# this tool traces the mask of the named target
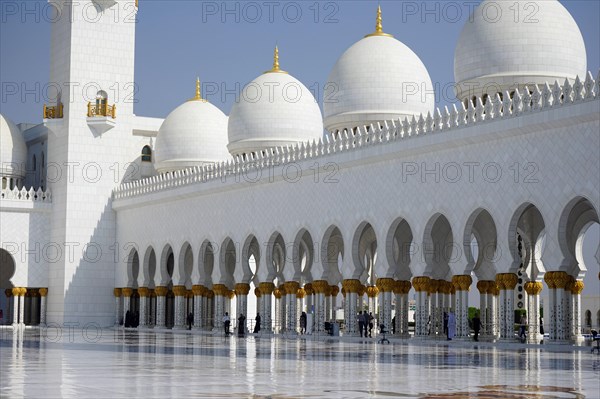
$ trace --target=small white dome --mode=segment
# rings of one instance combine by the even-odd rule
[[[4,116],[0,114],[0,164],[1,166],[0,173],[5,176],[24,177],[27,163],[27,147],[20,129],[11,121]]]
[[[556,0],[531,1],[501,0],[485,0],[477,7],[462,31],[455,50],[454,69],[457,97],[460,101],[485,94],[489,95],[535,84],[553,83],[557,79],[561,85],[566,78],[573,79],[578,75],[583,79],[586,73],[587,61],[584,41],[577,24],[568,11]]]
[[[380,10],[378,10],[377,32],[362,39],[349,48],[339,59],[330,73],[324,95],[323,105],[325,117],[325,127],[329,131],[373,124],[387,120],[416,116],[434,111],[435,97],[433,93],[433,86],[428,71],[418,56],[407,46],[393,37],[382,32]]]
[[[308,88],[292,76],[280,70],[279,71],[277,49],[274,69],[265,73],[246,85],[241,94],[239,101],[234,104],[230,114],[228,128],[229,143],[228,148],[232,155],[241,155],[279,146],[292,145],[296,143],[317,140],[323,137],[323,128],[322,115],[316,100]]]
[[[218,108],[204,100],[194,99],[182,104],[169,114],[160,128],[156,141],[154,157],[156,170],[160,173],[168,172],[225,160],[230,157],[227,151],[227,116]]]

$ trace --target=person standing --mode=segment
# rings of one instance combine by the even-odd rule
[[[260,313],[257,312],[257,314],[255,318],[255,325],[253,333],[256,334],[260,331],[261,327],[261,318]]]
[[[372,338],[372,332],[374,325],[374,317],[372,314],[372,312],[370,312],[366,317],[366,323],[368,323],[368,329],[369,327],[368,333],[369,331],[369,337]],[[366,335],[366,330],[365,332],[365,337]],[[366,311],[365,314],[366,315]]]
[[[193,317],[193,313],[190,312],[187,317],[188,330],[190,330],[192,329],[193,321],[194,323]]]
[[[448,335],[448,314],[449,313],[445,312],[443,314],[443,335],[444,333],[447,337]]]
[[[244,337],[245,335],[245,322],[246,318],[243,313],[240,313],[240,315],[238,318],[238,337]]]
[[[305,334],[306,333],[307,317],[306,313],[303,311],[300,316],[300,332],[301,334]]]
[[[362,311],[359,311],[358,317],[357,317],[360,335],[362,338],[363,336],[363,331],[364,329],[366,333],[364,319]]]
[[[543,337],[544,333],[544,326],[543,317],[540,316],[539,321],[540,329],[540,333]]]
[[[229,336],[230,334],[230,318],[227,311],[226,313],[225,311],[225,315],[224,315],[222,320],[224,329],[225,336]]]
[[[526,332],[527,320],[525,314],[521,315],[520,324],[519,337],[522,342],[524,342],[526,337]]]
[[[481,321],[478,313],[476,313],[472,321],[473,322],[474,336],[474,340],[478,342],[478,338],[481,326]]]
[[[454,313],[451,310],[448,315],[447,340],[451,340],[454,338],[456,331],[456,321]]]

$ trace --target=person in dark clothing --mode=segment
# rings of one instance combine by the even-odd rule
[[[372,332],[374,325],[373,320],[374,322],[374,317],[372,314],[372,312],[371,311],[367,317],[366,317],[368,325],[368,329],[369,337],[372,338]],[[365,337],[366,335],[366,328],[365,330]]]
[[[365,324],[364,321],[363,312],[361,311],[359,311],[358,318],[358,324],[360,335],[362,338],[363,336],[363,332],[364,330],[366,334]]]
[[[445,312],[443,314],[443,334],[447,336],[448,334],[448,314],[449,313]]]
[[[258,312],[255,318],[255,326],[253,332],[255,334],[259,332],[261,328],[261,317],[259,313]]]
[[[392,319],[392,334],[396,334],[396,317],[395,315]]]
[[[125,319],[125,326],[126,328],[130,328],[132,323],[132,316],[130,311],[129,310],[126,312]]]
[[[306,332],[307,320],[307,316],[305,312],[303,311],[300,316],[300,332],[301,334],[305,334]]]
[[[223,323],[224,330],[225,336],[229,336],[230,334],[230,318],[228,312],[225,312],[225,314],[222,319]]]
[[[476,314],[472,320],[474,332],[474,340],[478,342],[478,338],[481,327],[481,321],[479,315],[480,314]]]
[[[192,313],[190,312],[187,317],[188,330],[191,330],[194,321],[194,317]]]
[[[241,313],[239,317],[238,318],[238,335],[239,337],[243,337],[245,334],[245,325],[246,317]]]

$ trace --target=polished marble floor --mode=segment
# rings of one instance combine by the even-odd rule
[[[247,338],[113,330],[4,330],[0,331],[0,398],[275,398],[441,398],[499,399],[600,398],[600,357],[585,350],[510,346],[502,348],[468,343],[395,343],[383,346],[375,344],[373,340],[362,342],[344,342],[315,339]]]

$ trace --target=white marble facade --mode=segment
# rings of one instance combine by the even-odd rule
[[[409,297],[416,297],[415,337],[444,337],[444,313],[453,312],[457,319],[456,339],[469,338],[468,306],[481,306],[482,340],[513,339],[516,275],[522,264],[533,318],[529,341],[538,341],[536,309],[543,281],[551,292],[547,316],[551,341],[571,342],[580,338],[580,295],[586,268],[577,257],[577,239],[598,217],[600,198],[598,180],[600,136],[598,76],[586,72],[585,48],[575,22],[558,1],[539,2],[547,22],[528,29],[529,41],[522,42],[504,25],[493,26],[477,20],[467,25],[456,49],[455,72],[457,81],[472,81],[483,86],[495,72],[501,74],[499,90],[467,93],[457,88],[459,103],[449,109],[434,109],[432,96],[411,96],[407,102],[399,90],[412,81],[427,94],[432,83],[425,66],[412,50],[383,31],[379,10],[375,32],[360,40],[339,58],[329,77],[339,90],[339,102],[324,105],[324,118],[306,86],[280,68],[277,49],[273,67],[250,83],[275,90],[273,97],[237,103],[229,117],[203,99],[198,87],[196,96],[173,111],[165,120],[136,117],[125,98],[107,98],[105,89],[118,82],[126,92],[134,79],[135,24],[108,18],[106,12],[113,6],[125,13],[137,11],[134,1],[98,2],[98,23],[63,18],[52,24],[50,79],[68,86],[68,81],[94,81],[99,89],[80,97],[73,91],[59,90],[53,114],[47,114],[43,125],[21,130],[2,116],[2,140],[16,149],[2,154],[3,180],[1,203],[3,257],[12,261],[7,297],[22,311],[21,298],[42,298],[45,322],[113,325],[125,319],[128,311],[139,319],[139,326],[184,328],[191,313],[196,329],[222,331],[222,314],[229,310],[233,325],[238,314],[247,312],[248,295],[258,295],[262,332],[299,332],[298,313],[315,309],[313,332],[322,333],[338,307],[344,312],[344,334],[359,334],[356,316],[368,294],[370,308],[389,331],[395,314],[395,335],[408,338]],[[543,81],[519,80],[535,69],[544,68],[544,54],[530,53],[531,66],[505,61],[492,65],[471,49],[472,31],[481,32],[481,51],[494,60],[494,40],[508,40],[515,55],[546,39],[547,24],[564,20],[565,37],[573,37],[572,57],[548,62]],[[62,256],[38,259],[17,243],[57,244]],[[14,166],[30,160],[33,150],[39,158],[44,150],[41,175],[33,179]],[[107,115],[89,114],[91,107],[104,101],[113,111]],[[298,101],[289,101],[281,90],[293,86],[303,94]],[[467,303],[474,278],[481,296],[480,304]],[[62,178],[51,177],[49,165],[67,165]],[[102,35],[106,43],[92,49],[84,42]],[[554,50],[557,54],[566,44],[556,40]],[[65,64],[63,52],[73,54],[70,65]],[[59,0],[57,7],[75,7]],[[13,311],[19,322],[28,318]],[[470,246],[477,239],[477,254]]]

